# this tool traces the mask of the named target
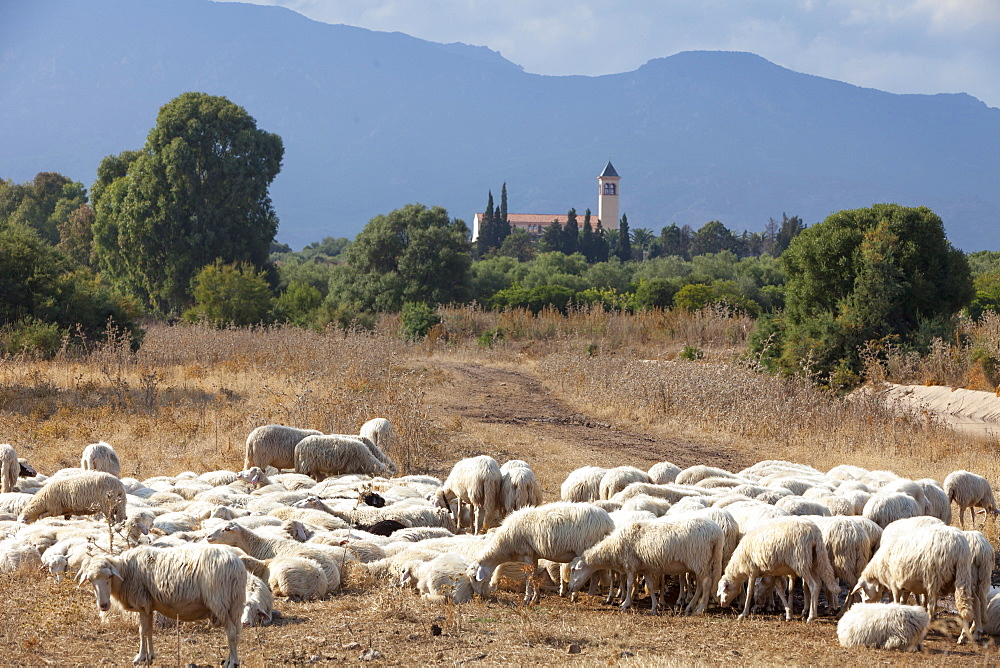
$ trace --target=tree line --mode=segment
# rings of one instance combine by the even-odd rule
[[[273,241],[279,223],[267,190],[282,166],[283,146],[280,137],[260,129],[245,109],[222,97],[187,92],[162,107],[143,147],[104,158],[90,189],[57,173],[42,173],[24,185],[0,180],[0,344],[4,352],[47,351],[121,327],[140,337],[138,319],[144,315],[230,325],[282,322],[314,327],[370,325],[378,312],[410,312],[428,322],[436,304],[476,302],[488,308],[698,309],[713,304],[759,316],[755,348],[761,360],[776,369],[798,370],[807,359],[818,375],[847,377],[858,369],[858,350],[873,341],[920,347],[932,337],[946,335],[952,319],[963,307],[972,318],[1000,305],[1000,253],[964,255],[947,241],[942,221],[929,209],[884,205],[839,212],[808,228],[798,216],[769,219],[761,232],[734,232],[717,220],[696,229],[671,223],[659,231],[631,226],[624,214],[616,229],[605,230],[587,209],[581,218],[570,208],[565,225],[554,221],[536,238],[509,225],[506,183],[496,204],[490,189],[478,239],[471,244],[467,225],[440,207],[411,204],[372,219],[353,240],[326,238],[297,252]]]

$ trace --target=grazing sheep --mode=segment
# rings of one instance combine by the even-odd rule
[[[912,519],[906,531],[888,527],[883,533],[882,543],[865,568],[852,593],[859,592],[866,601],[881,599],[882,593],[888,589],[895,603],[905,603],[909,594],[926,595],[926,607],[933,620],[939,598],[953,592],[963,630],[959,642],[970,635],[970,623],[982,628],[981,620],[977,624],[971,550],[967,538],[959,529],[941,524],[925,526],[915,525]]]
[[[482,594],[483,584],[472,579],[469,574],[469,564],[461,555],[453,553],[444,553],[428,561],[412,561],[403,568],[399,583],[404,587],[412,582],[425,598],[435,602],[450,602],[456,604],[462,604],[470,602],[476,592]]]
[[[385,475],[389,476],[394,475],[398,472],[397,466],[371,439],[364,435],[344,434],[328,434],[328,436],[334,436],[357,440],[364,444],[370,454],[384,466]]]
[[[261,560],[249,556],[241,558],[244,565],[250,573],[265,580],[273,596],[283,596],[292,601],[303,601],[320,599],[328,592],[328,581],[326,575],[317,562],[304,557],[282,556]]]
[[[682,498],[690,496],[704,496],[712,494],[707,490],[690,485],[670,484],[659,485],[648,483],[634,482],[613,496],[613,500],[623,502],[635,496],[646,495],[667,500],[671,503],[676,503]]]
[[[992,571],[995,564],[995,551],[989,540],[982,532],[976,531],[963,531],[970,548],[972,562],[971,566],[972,576],[972,588],[974,597],[975,613],[974,631],[977,639],[982,632],[982,627],[986,620]]]
[[[504,516],[525,506],[537,506],[542,504],[542,489],[530,467],[521,460],[511,460],[501,465],[500,509]]]
[[[677,475],[674,482],[679,485],[693,485],[703,479],[711,477],[718,478],[729,478],[739,480],[742,482],[748,482],[739,476],[723,469],[704,465],[695,465],[681,471]]]
[[[460,530],[462,524],[462,503],[470,504],[473,514],[473,533],[477,534],[490,528],[500,497],[503,476],[499,465],[493,458],[486,455],[463,459],[454,465],[448,477],[435,495],[437,506],[451,511],[456,525]]]
[[[663,484],[675,482],[677,475],[681,472],[681,468],[669,462],[660,462],[650,467],[647,473],[650,480],[653,484]]]
[[[245,603],[241,620],[243,626],[265,626],[270,624],[276,615],[273,605],[273,595],[267,583],[262,579],[248,572],[247,581]]]
[[[922,512],[922,505],[918,506],[917,502],[910,495],[900,492],[884,493],[880,492],[872,496],[866,503],[862,512],[862,516],[873,521],[884,529],[890,523],[899,520],[919,516]]]
[[[746,534],[755,527],[776,518],[787,517],[789,513],[772,505],[754,500],[750,500],[729,504],[724,507],[733,517],[739,526],[741,533]]]
[[[600,499],[600,483],[608,469],[592,466],[585,466],[571,472],[561,486],[561,500],[568,502],[592,502]]]
[[[34,496],[24,509],[19,520],[25,523],[31,523],[39,519],[52,516],[87,515],[99,512],[114,522],[125,521],[126,492],[120,479],[109,473],[94,470],[63,477],[52,477]]]
[[[929,628],[930,616],[923,607],[893,603],[862,603],[854,606],[842,616],[837,625],[837,634],[840,645],[844,647],[870,647],[882,649],[908,651],[919,651],[921,643]]]
[[[792,515],[799,515],[820,516],[827,517],[831,515],[830,509],[824,504],[818,501],[799,496],[792,495],[780,498],[774,505]]]
[[[653,614],[657,613],[657,597],[654,585],[661,575],[682,575],[692,573],[696,582],[695,594],[685,610],[687,614],[702,614],[705,610],[715,585],[721,574],[725,538],[722,530],[713,520],[697,517],[687,517],[666,521],[639,521],[619,526],[613,532],[573,561],[571,565],[570,591],[575,592],[599,570],[607,569],[626,574],[627,593],[621,609],[631,608],[636,575],[644,576],[651,593]]]
[[[786,620],[792,620],[792,591],[795,577],[801,577],[809,591],[809,614],[806,622],[811,622],[817,615],[819,590],[822,586],[835,595],[841,590],[833,572],[819,527],[811,521],[800,517],[782,517],[762,524],[746,533],[733,554],[719,583],[717,595],[723,607],[727,607],[740,591],[743,583],[747,583],[746,603],[739,619],[745,619],[754,600],[753,591],[757,578],[767,575],[789,577],[788,595],[779,585],[778,594],[786,608]]]
[[[941,484],[935,480],[927,478],[914,481],[921,487],[924,494],[925,502],[923,514],[935,517],[941,520],[946,524],[950,524],[952,520],[952,512],[951,503],[946,492]]]
[[[310,429],[302,429],[274,424],[259,427],[250,432],[246,440],[245,451],[244,470],[256,466],[262,469],[272,466],[278,470],[295,468],[294,453],[296,444],[308,435],[319,435],[323,432]]]
[[[845,584],[848,592],[852,591],[860,576],[875,550],[881,531],[875,534],[857,520],[870,523],[878,529],[877,525],[861,518],[842,516],[816,517],[809,518],[819,526],[835,577]],[[827,600],[831,609],[837,609],[837,600]],[[852,599],[849,594],[844,606],[850,606]]]
[[[223,663],[224,668],[235,668],[240,664],[237,653],[241,627],[241,617],[245,603],[247,572],[236,552],[228,548],[208,545],[190,545],[167,550],[144,546],[131,549],[117,556],[94,556],[81,573],[81,581],[93,584],[98,607],[103,613],[109,610],[112,595],[124,610],[139,613],[140,652],[133,659],[134,664],[152,664],[155,657],[152,640],[153,613],[158,612],[166,618],[191,621],[207,618],[225,627],[230,653]]]
[[[83,451],[81,458],[80,468],[84,470],[104,471],[117,477],[120,476],[121,466],[116,452],[108,443],[102,441],[88,445]]]
[[[646,472],[631,466],[620,466],[608,471],[602,478],[599,487],[599,498],[605,500],[611,499],[617,493],[633,483],[649,483],[650,479]]]
[[[388,453],[391,449],[393,444],[395,435],[391,424],[389,420],[384,418],[374,418],[364,423],[360,429],[359,436],[367,438],[383,453]]]
[[[10,444],[0,444],[0,493],[11,493],[17,491],[17,485],[21,467],[15,450]]]
[[[232,521],[208,533],[205,539],[208,543],[227,545],[237,547],[250,556],[261,561],[279,556],[305,557],[319,564],[327,579],[327,593],[333,593],[339,588],[341,576],[339,564],[342,564],[348,555],[347,551],[339,548],[317,544],[305,544],[290,540],[265,537]]]
[[[311,435],[305,437],[294,446],[294,467],[296,472],[308,475],[318,481],[329,476],[347,474],[381,475],[387,471],[386,465],[378,460],[358,437],[335,435]]]
[[[972,528],[975,529],[975,507],[983,508],[986,512],[994,514],[1000,512],[997,507],[991,486],[985,477],[963,470],[959,470],[951,473],[945,478],[943,486],[949,502],[955,502],[959,507],[960,526],[964,529],[964,514],[966,509],[971,509]]]
[[[566,563],[583,554],[585,550],[597,543],[614,529],[614,523],[606,511],[588,503],[557,502],[535,507],[523,508],[509,515],[496,532],[489,537],[469,568],[479,582],[489,581],[495,569],[502,563],[519,561],[531,566],[531,572],[536,572],[539,558],[555,562]],[[527,579],[525,603],[539,598],[538,590],[532,591],[531,579]]]

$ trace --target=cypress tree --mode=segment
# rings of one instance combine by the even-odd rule
[[[480,228],[477,240],[477,251],[479,256],[483,258],[490,249],[497,247],[496,238],[496,226],[494,218],[494,203],[491,189],[489,192],[488,201]]]
[[[627,215],[623,214],[620,221],[619,228],[619,240],[618,257],[623,262],[631,260],[632,253],[631,238],[627,219]]]
[[[498,219],[495,221],[498,232],[498,247],[503,241],[512,232],[508,217],[507,192],[505,181],[502,186],[500,207]]]
[[[595,262],[594,255],[594,235],[591,223],[591,212],[588,208],[585,213],[583,228],[580,234],[579,246],[579,250],[585,257],[589,263]]]
[[[575,208],[571,208],[567,214],[567,222],[563,230],[561,251],[568,255],[575,253],[579,250],[579,225],[577,219]]]

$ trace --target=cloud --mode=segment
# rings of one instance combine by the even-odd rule
[[[729,0],[581,0],[573,3],[500,0],[252,0],[260,4],[283,5],[321,22],[349,24],[380,31],[400,31],[429,41],[489,46],[529,72],[553,75],[600,75],[634,70],[647,61],[686,50],[748,50],[790,69],[899,93],[970,92],[993,106],[1000,106],[1000,0],[799,0],[792,2]]]

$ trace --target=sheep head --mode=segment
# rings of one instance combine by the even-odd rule
[[[115,563],[110,557],[96,556],[89,561],[85,568],[80,571],[79,579],[81,585],[91,583],[94,589],[96,601],[100,611],[105,612],[110,609],[111,581],[113,577],[123,579]]]

